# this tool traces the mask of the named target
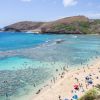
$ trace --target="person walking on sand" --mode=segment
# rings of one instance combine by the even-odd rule
[[[59,100],[62,100],[60,94],[59,96]]]

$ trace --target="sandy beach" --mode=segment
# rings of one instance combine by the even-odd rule
[[[55,77],[57,78],[53,80],[45,86],[39,90],[35,96],[30,96],[29,100],[64,100],[65,98],[69,100],[71,99],[73,95],[78,95],[78,97],[80,97],[87,91],[95,86],[95,85],[100,84],[100,78],[99,80],[100,72],[100,58],[96,58],[96,59],[91,61],[90,63],[86,65],[81,68],[72,69],[68,70],[69,69],[64,69],[64,71],[62,71],[62,73],[57,76],[59,77]],[[93,83],[92,84],[88,84],[85,78],[88,76],[90,76]],[[74,85],[78,85],[79,89],[77,91],[74,87]]]

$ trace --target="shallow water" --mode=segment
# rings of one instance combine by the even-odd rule
[[[18,33],[0,33],[0,94],[4,100],[5,95],[7,91],[9,97],[16,95],[16,96],[23,95],[30,91],[36,91],[40,85],[44,83],[49,79],[53,77],[56,72],[56,69],[60,69],[65,66],[76,67],[74,66],[83,64],[87,63],[90,60],[97,56],[100,56],[100,36],[98,35],[38,35],[34,34]],[[57,45],[56,40],[60,40],[59,39],[65,40]],[[7,83],[4,83],[4,81],[7,81]],[[6,88],[7,89],[9,90],[6,91]],[[34,86],[35,84],[35,88]]]

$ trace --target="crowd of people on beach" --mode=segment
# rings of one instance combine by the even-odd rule
[[[58,100],[79,100],[79,97],[78,94],[79,94],[79,92],[82,92],[83,95],[89,88],[94,88],[96,84],[94,84],[94,82],[95,80],[98,80],[100,84],[100,77],[99,76],[100,76],[100,67],[98,67],[98,72],[99,72],[99,75],[97,73],[93,73],[93,72],[87,74],[87,76],[84,77],[84,79],[82,81],[78,77],[74,77],[74,75],[71,76],[74,77],[74,79],[76,81],[76,84],[72,86],[74,88],[71,90],[71,93],[72,93],[72,97],[69,99],[68,98],[63,99],[61,98],[61,95],[58,96],[59,99]],[[86,73],[86,69],[83,67],[83,71],[84,71],[84,73]],[[92,69],[88,66],[88,64],[87,64],[87,67],[88,69]],[[80,73],[76,73],[77,75],[80,75]],[[77,70],[81,70],[79,68]],[[83,83],[85,83],[85,87]],[[94,79],[93,77],[95,77],[95,80]],[[94,69],[95,70],[95,68]],[[61,77],[62,78],[62,76]],[[82,65],[82,64],[81,64]],[[92,65],[91,65],[92,66]],[[68,71],[67,71],[68,72]],[[64,72],[63,72],[64,73]],[[64,74],[63,74],[64,75]]]
[[[65,99],[60,93],[58,96],[58,100],[78,100],[80,98],[80,94],[82,95],[86,93],[86,91],[90,89],[96,87],[94,86],[98,84],[95,84],[95,81],[99,81],[100,84],[100,78],[99,80],[100,76],[99,78],[100,74],[100,69],[99,65],[97,69],[96,69],[93,64],[89,65],[90,64],[85,65],[81,63],[81,66],[84,66],[81,68],[77,68],[77,71],[74,73],[73,74],[70,78],[72,78],[74,83],[69,85],[71,86],[69,87],[72,87],[72,90],[69,92],[73,95],[69,98],[67,98],[67,93]],[[62,73],[60,73],[59,72],[59,69],[55,69],[57,70],[55,71],[60,74],[57,75],[59,76],[57,76],[53,77],[50,82],[51,84],[46,85],[51,87],[49,88],[52,88],[52,84],[56,84],[56,81],[60,79],[63,79],[65,77],[66,73],[69,73],[69,75],[71,71],[73,72],[73,70],[71,70],[70,69],[67,65],[67,67],[65,66],[63,67],[61,67],[61,71],[60,72]],[[81,75],[81,70],[84,75],[83,76],[79,76]],[[99,70],[98,71],[96,74],[95,71],[95,70]],[[98,59],[97,56],[96,59]],[[83,78],[80,78],[81,77]]]

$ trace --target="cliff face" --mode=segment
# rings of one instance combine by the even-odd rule
[[[86,33],[84,34],[95,33],[100,33],[100,20],[91,20],[84,16],[72,16],[74,17],[69,17],[60,19],[55,21],[49,22],[34,22],[28,21],[20,22],[4,27],[4,30],[7,31],[20,31],[18,32],[25,31],[34,31],[32,32],[38,31],[42,33],[58,33],[62,34],[60,33],[72,34],[74,33],[79,34]]]

